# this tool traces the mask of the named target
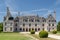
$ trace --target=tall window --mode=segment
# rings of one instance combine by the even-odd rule
[[[10,31],[12,31],[12,27],[10,27]]]
[[[49,22],[51,21],[50,19]]]
[[[23,25],[24,26],[25,26],[24,22]]]
[[[31,26],[31,24],[28,25]]]
[[[37,24],[34,25],[37,26]]]
[[[29,22],[34,22],[34,19],[29,19]]]
[[[17,23],[14,25],[17,26]]]
[[[51,25],[54,26],[54,24]]]
[[[38,28],[38,31],[40,31],[40,28]]]
[[[44,26],[44,24],[41,25]]]

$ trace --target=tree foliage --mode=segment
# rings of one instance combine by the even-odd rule
[[[3,31],[3,23],[0,23],[0,32]]]
[[[57,31],[60,31],[60,20],[57,25]]]

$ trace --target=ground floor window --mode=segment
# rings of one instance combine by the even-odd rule
[[[23,28],[23,31],[25,31],[25,28]]]
[[[31,29],[34,30],[34,28]]]
[[[20,28],[20,31],[22,31],[22,28]]]
[[[15,31],[17,31],[17,28],[15,28]]]
[[[38,28],[38,31],[40,31],[40,28]]]
[[[10,27],[10,31],[12,31],[12,27]]]
[[[29,31],[31,31],[31,28],[29,28]]]
[[[28,28],[26,28],[26,31],[28,31]]]

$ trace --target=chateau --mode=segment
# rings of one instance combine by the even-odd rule
[[[29,32],[31,30],[35,30],[37,32],[43,30],[45,30],[49,32],[53,30],[57,30],[56,23],[56,11],[54,10],[53,14],[54,15],[50,14],[45,18],[46,17],[41,17],[37,15],[35,16],[19,16],[13,17],[10,12],[9,8],[7,6],[7,14],[8,15],[4,16],[3,25],[3,32]]]

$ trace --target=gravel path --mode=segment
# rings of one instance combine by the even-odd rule
[[[28,34],[31,34],[28,32],[19,32],[22,34],[31,38],[33,39],[30,40],[40,40],[36,38]]]
[[[48,37],[53,38],[59,40],[60,40],[60,36],[51,34],[50,33]]]
[[[53,38],[59,40],[60,40],[60,36],[52,34],[49,34],[48,37]],[[38,40],[38,39],[28,34],[30,34],[30,32],[19,32],[24,34],[28,36],[29,36],[34,39],[34,40]],[[39,32],[34,33],[37,34],[39,34]]]

